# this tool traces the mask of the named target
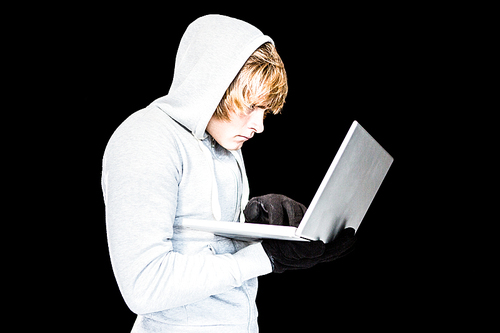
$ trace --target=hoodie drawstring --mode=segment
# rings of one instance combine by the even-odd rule
[[[237,162],[242,176],[243,184],[243,188],[242,195],[240,203],[241,212],[240,215],[240,223],[244,223],[245,221],[244,210],[249,200],[249,187],[248,180],[247,178],[243,160],[242,161],[241,153],[239,154],[235,151],[231,151]]]
[[[198,140],[199,145],[204,154],[207,159],[207,163],[210,168],[212,176],[212,184],[211,188],[212,194],[211,202],[212,210],[215,220],[220,221],[221,219],[221,209],[218,197],[218,188],[216,179],[215,174],[214,163],[212,155],[208,147],[204,145],[202,140]],[[243,161],[241,156],[235,151],[231,151],[236,160],[240,170],[242,176],[243,186],[242,196],[240,202],[240,223],[245,222],[245,217],[243,212],[249,199],[249,186]]]
[[[221,210],[219,201],[218,196],[218,190],[215,175],[214,165],[212,155],[209,149],[203,144],[202,140],[198,140],[201,149],[205,155],[208,164],[211,170],[212,178],[212,184],[211,188],[212,194],[212,210],[215,220],[220,221],[221,219]]]

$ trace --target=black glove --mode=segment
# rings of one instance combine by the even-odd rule
[[[302,219],[307,209],[304,205],[297,202],[283,195],[275,194],[268,194],[266,195],[252,198],[245,207],[244,212],[246,222],[276,225],[292,226],[297,227]]]
[[[346,228],[340,232],[333,242],[326,244],[321,241],[302,242],[296,241],[287,241],[271,239],[266,239],[261,243],[272,264],[273,272],[281,273],[287,270],[294,270],[310,268],[319,263],[329,262],[342,257],[353,251],[356,239],[354,228]]]

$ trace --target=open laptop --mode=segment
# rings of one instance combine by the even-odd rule
[[[357,230],[375,195],[392,163],[393,159],[358,122],[354,121],[349,130],[305,214],[298,227],[205,220],[185,219],[181,222],[183,227],[201,231],[205,231],[230,238],[243,239],[262,239],[267,238],[297,241],[320,240],[327,243],[334,239],[338,232],[349,226]]]

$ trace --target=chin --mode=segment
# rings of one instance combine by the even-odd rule
[[[238,150],[242,148],[243,144],[237,144],[232,147],[226,148],[227,150],[234,151]]]
[[[241,148],[243,145],[243,143],[241,142],[229,142],[221,145],[228,150],[233,151],[241,149]]]

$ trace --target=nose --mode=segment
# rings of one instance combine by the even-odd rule
[[[263,132],[264,130],[264,126],[263,122],[264,118],[264,114],[265,110],[260,109],[257,110],[251,113],[251,115],[249,123],[249,129],[250,129],[258,134]]]

